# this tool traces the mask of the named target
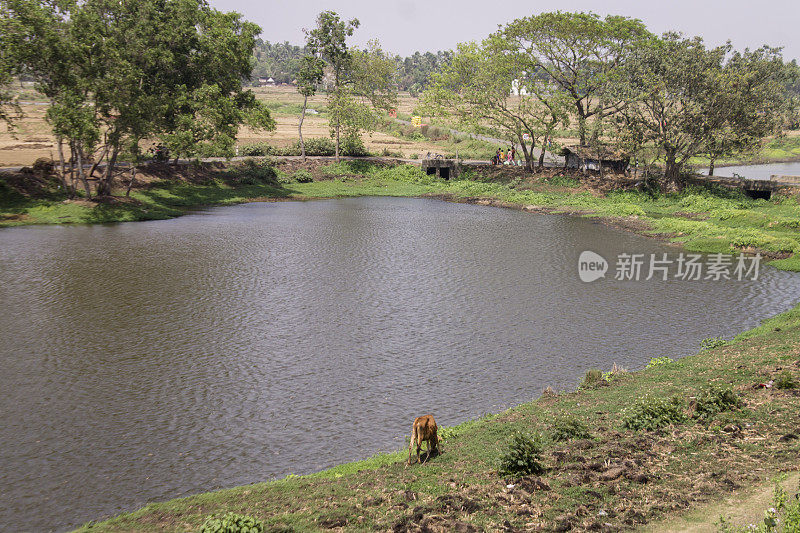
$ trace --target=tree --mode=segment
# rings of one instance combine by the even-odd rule
[[[327,62],[331,67],[333,75],[332,87],[328,94],[332,95],[330,103],[343,110],[341,103],[345,98],[342,88],[343,77],[352,64],[352,56],[346,42],[347,37],[352,36],[354,32],[359,26],[359,20],[355,19],[345,22],[334,11],[324,11],[317,16],[317,26],[312,30],[306,30],[307,40],[307,47],[313,54]],[[337,107],[333,107],[332,126],[335,136],[336,158],[338,162],[340,155],[341,113],[334,112]]]
[[[534,73],[525,73],[520,67],[519,56],[505,37],[499,33],[485,40],[482,44],[470,43],[460,44],[449,64],[431,78],[431,86],[423,95],[423,109],[432,114],[441,114],[453,116],[459,125],[477,133],[488,133],[520,145],[529,170],[534,168],[534,149],[540,139],[543,148],[557,125],[566,123],[567,118],[565,102],[561,95]],[[517,95],[511,96],[512,87],[516,88]]]
[[[780,133],[783,125],[787,96],[784,79],[787,72],[779,49],[766,47],[750,51],[734,52],[721,69],[714,71],[718,78],[711,83],[718,89],[709,91],[710,100],[705,104],[707,145],[705,151],[710,160],[709,175],[713,175],[716,160],[726,156],[758,149],[764,137]]]
[[[376,110],[396,108],[397,94],[395,77],[396,69],[394,61],[382,51],[377,41],[370,41],[365,50],[348,49],[346,40],[359,25],[357,18],[344,23],[335,12],[325,11],[318,16],[316,29],[307,32],[307,48],[330,65],[332,79],[328,89],[328,106],[331,135],[335,140],[337,162],[340,158],[342,130],[349,146],[361,144],[360,131],[373,129],[377,121]]]
[[[665,166],[662,188],[669,191],[682,188],[681,177],[690,158],[706,153],[713,160],[723,155],[737,152],[756,145],[765,136],[775,132],[780,126],[786,93],[782,87],[784,68],[778,50],[765,47],[757,50],[731,54],[731,44],[710,49],[706,48],[701,38],[687,39],[676,33],[665,33],[662,38],[649,41],[641,46],[626,67],[626,88],[624,97],[629,103],[624,109],[625,123],[639,143],[654,147],[663,158]]]
[[[556,12],[542,14],[513,21],[500,31],[525,60],[519,67],[526,72],[546,75],[556,87],[565,92],[571,102],[572,112],[577,121],[581,146],[587,144],[588,120],[593,117],[597,122],[619,111],[626,104],[612,90],[614,78],[640,43],[652,37],[640,20],[619,16],[607,16],[604,20],[594,13],[569,13]]]
[[[12,20],[9,15],[6,4],[0,4],[0,121],[5,122],[8,126],[12,126],[15,118],[19,116],[21,112],[20,108],[11,89],[11,85],[19,70],[19,60],[17,56],[16,42],[13,38],[17,32]]]
[[[47,116],[58,142],[62,182],[67,174],[82,182],[87,196],[92,194],[87,180],[103,161],[105,165],[97,190],[97,194],[110,194],[117,158],[124,153],[137,160],[141,139],[160,136],[177,154],[198,155],[213,152],[232,155],[239,123],[267,129],[274,126],[269,111],[240,85],[250,75],[250,57],[258,27],[241,19],[239,14],[217,12],[201,0],[135,0],[128,2],[109,0],[55,3],[26,0],[7,0],[10,18],[20,28],[16,40],[25,51],[20,59],[26,71],[36,79],[38,89],[51,100]],[[68,172],[63,150],[64,141],[70,151]],[[84,172],[84,163],[91,163],[88,174]]]
[[[316,93],[317,87],[322,81],[324,73],[324,62],[320,59],[313,56],[304,56],[301,61],[301,65],[297,77],[298,91],[302,94],[304,98],[302,110],[298,128],[301,148],[301,154],[304,161],[306,160],[306,156],[304,142],[302,134],[302,128],[307,107],[308,98]]]
[[[793,60],[785,65],[784,83],[786,94],[786,105],[784,110],[785,120],[785,126],[787,129],[794,130],[800,129],[800,65],[798,65],[797,60]]]

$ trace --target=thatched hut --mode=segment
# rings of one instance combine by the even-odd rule
[[[624,173],[627,169],[629,165],[630,157],[619,150],[614,150],[608,147],[578,146],[570,146],[562,149],[561,155],[565,157],[565,168],[579,169],[583,171],[590,170],[596,170],[598,171],[609,170],[620,173]]]

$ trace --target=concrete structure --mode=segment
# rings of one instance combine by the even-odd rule
[[[435,175],[440,178],[446,180],[457,177],[460,173],[460,163],[458,160],[450,159],[425,159],[421,161],[421,168],[428,175]]]

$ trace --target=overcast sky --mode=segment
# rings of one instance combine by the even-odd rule
[[[786,59],[800,58],[800,0],[712,0],[608,0],[601,2],[585,0],[564,0],[555,2],[511,0],[427,0],[331,0],[258,1],[246,0],[210,0],[213,6],[224,11],[237,11],[263,28],[262,38],[266,40],[302,44],[304,40],[303,28],[312,28],[317,14],[324,10],[333,10],[348,19],[355,17],[362,23],[352,39],[353,44],[364,45],[368,39],[377,38],[385,50],[405,56],[417,51],[432,51],[452,49],[460,42],[481,39],[497,29],[499,25],[520,17],[558,9],[565,11],[592,11],[601,15],[616,14],[639,18],[656,34],[675,29],[691,36],[700,35],[711,45],[721,44],[730,39],[736,48],[757,47],[766,44],[783,47]]]

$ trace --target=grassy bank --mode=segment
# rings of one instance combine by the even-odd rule
[[[800,251],[800,206],[795,196],[777,196],[770,200],[750,200],[743,193],[718,187],[689,187],[678,196],[632,190],[631,182],[578,176],[564,176],[555,171],[545,174],[530,174],[519,168],[487,169],[467,172],[465,179],[447,182],[424,175],[419,169],[408,165],[386,166],[356,161],[335,164],[319,163],[311,165],[285,162],[275,168],[268,163],[249,163],[227,168],[207,168],[189,175],[151,176],[134,189],[130,199],[115,197],[96,202],[66,201],[52,188],[40,187],[34,195],[0,180],[0,226],[61,223],[90,223],[161,219],[178,216],[193,208],[261,200],[304,199],[363,196],[410,196],[435,195],[454,200],[481,201],[536,211],[577,214],[609,220],[635,231],[680,243],[689,251],[712,252],[759,251],[778,261],[774,265],[791,271],[800,269],[800,262],[790,255]]]
[[[251,201],[295,200],[363,196],[436,196],[450,200],[479,202],[540,212],[574,214],[601,219],[636,232],[674,242],[693,252],[760,252],[772,260],[775,267],[800,271],[800,205],[796,196],[777,196],[770,200],[752,200],[739,191],[715,186],[690,186],[681,194],[670,195],[634,190],[631,180],[561,175],[559,169],[543,174],[531,174],[519,168],[486,168],[466,172],[464,179],[447,182],[435,179],[408,165],[392,166],[359,161],[302,163],[285,161],[281,163],[250,162],[235,166],[182,171],[177,175],[154,174],[144,178],[128,199],[120,196],[93,201],[65,201],[52,186],[42,186],[32,193],[9,181],[0,181],[0,227],[27,224],[100,223],[171,218],[203,206],[225,205]]]
[[[724,496],[769,482],[776,474],[798,469],[800,395],[797,388],[758,387],[772,380],[789,385],[800,380],[800,307],[769,320],[732,342],[674,362],[661,359],[645,370],[630,373],[622,371],[591,378],[573,393],[550,394],[507,411],[444,430],[443,454],[422,465],[403,466],[404,451],[382,455],[315,474],[209,493],[157,504],[82,529],[94,531],[196,531],[207,515],[230,510],[263,519],[268,531],[303,531],[333,528],[415,530],[531,529],[564,530],[568,528],[614,530],[635,527]],[[543,449],[540,460],[545,469],[541,475],[505,479],[496,472],[510,437],[517,431],[542,434]],[[654,418],[635,411],[639,401],[652,406],[672,398],[682,403],[671,424],[655,429],[629,429],[623,420],[649,421]],[[726,404],[707,391],[729,389],[738,401]],[[669,347],[653,357],[670,356]]]

